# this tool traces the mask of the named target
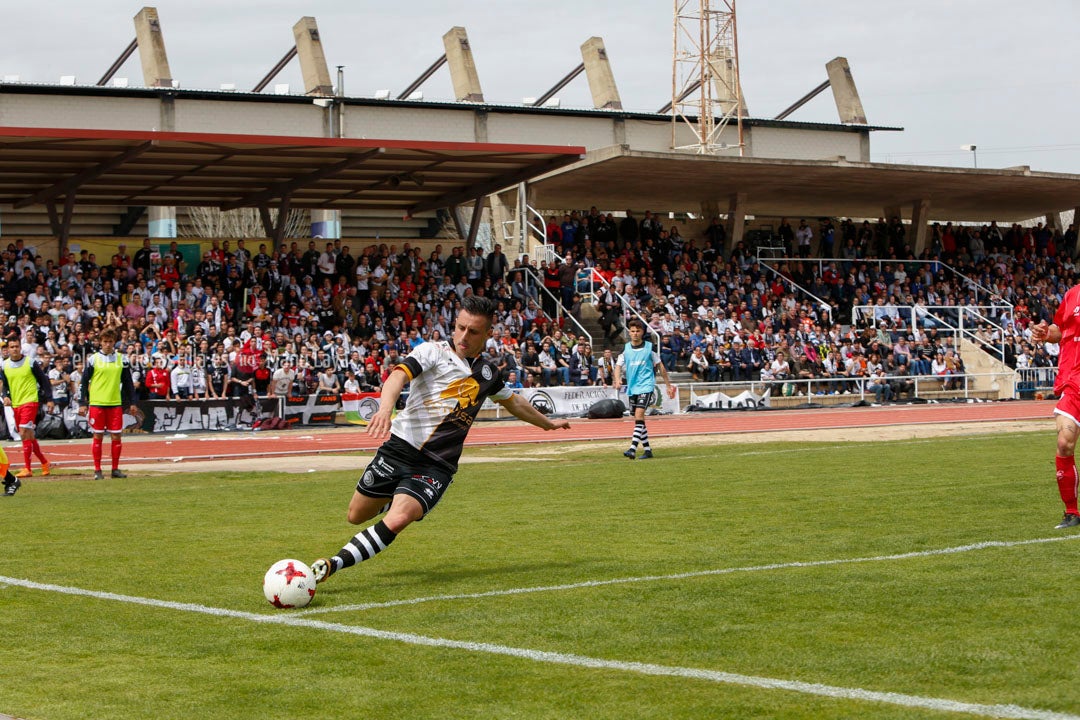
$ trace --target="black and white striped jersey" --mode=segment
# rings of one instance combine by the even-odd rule
[[[401,369],[407,374],[411,383],[405,409],[393,419],[391,433],[455,473],[465,439],[486,397],[499,401],[509,399],[513,393],[504,384],[496,366],[481,358],[466,360],[456,354],[448,342],[424,342],[415,348],[395,369]]]

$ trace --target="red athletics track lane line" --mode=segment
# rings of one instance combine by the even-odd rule
[[[1043,419],[1050,420],[1054,405],[1053,401],[1016,401],[987,403],[951,403],[905,406],[806,409],[802,410],[706,412],[649,417],[649,435],[656,437],[884,426],[938,423],[970,423]],[[218,433],[189,437],[155,437],[143,435],[125,436],[123,460],[126,464],[224,459],[374,451],[380,443],[369,439],[363,430],[323,432],[311,427],[286,433]],[[610,420],[571,419],[571,430],[546,432],[525,423],[478,422],[471,431],[466,444],[470,446],[628,439],[631,429],[629,418]],[[44,442],[43,447],[56,466],[79,468],[91,467],[90,441]],[[13,444],[5,449],[16,466],[22,449]],[[1047,421],[1048,432],[1054,426]]]

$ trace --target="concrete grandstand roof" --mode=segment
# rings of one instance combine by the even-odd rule
[[[760,216],[823,216],[869,218],[882,216],[886,207],[899,207],[906,218],[910,218],[914,201],[929,200],[928,220],[1015,222],[1080,206],[1080,175],[1032,172],[1028,169],[966,169],[853,162],[769,159],[632,151],[624,145],[590,151],[583,160],[530,182],[532,206],[547,209],[573,208],[588,204],[608,208],[628,207],[640,210],[702,212],[702,202],[718,203],[722,213],[727,211],[729,197],[745,192],[745,213]]]
[[[71,196],[78,203],[97,205],[157,206],[278,207],[287,196],[290,208],[358,209],[395,209],[407,214],[465,203],[581,159],[584,147],[507,144],[469,143],[135,131],[0,127],[0,203],[21,207],[39,204],[61,204]]]

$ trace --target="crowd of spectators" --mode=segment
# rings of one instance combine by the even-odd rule
[[[1052,366],[1054,348],[1033,347],[1027,327],[1051,316],[1066,289],[1077,282],[1075,225],[1062,232],[1043,227],[933,225],[927,249],[916,259],[905,238],[910,229],[898,220],[856,223],[846,220],[782,221],[769,238],[776,273],[767,272],[745,241],[725,255],[726,231],[719,217],[691,237],[649,212],[616,218],[593,209],[548,221],[548,240],[562,256],[549,262],[507,257],[498,244],[491,250],[436,247],[425,257],[419,248],[371,243],[354,254],[347,240],[290,241],[275,249],[268,242],[214,241],[192,268],[175,244],[159,256],[148,240],[131,256],[124,245],[102,260],[85,250],[57,261],[45,260],[20,238],[0,254],[0,321],[48,370],[60,406],[75,398],[84,363],[101,328],[114,327],[121,333],[118,345],[133,369],[140,398],[220,398],[251,394],[271,395],[375,391],[393,366],[418,343],[449,338],[458,302],[469,293],[495,298],[499,315],[485,352],[501,368],[510,386],[611,384],[626,314],[639,312],[660,339],[660,355],[668,370],[687,370],[696,381],[774,381],[796,392],[873,392],[882,401],[909,390],[912,377],[936,375],[949,387],[964,370],[955,336],[936,306],[979,307],[984,319],[973,332],[1017,368]],[[612,349],[595,350],[562,314],[580,317],[583,295],[596,303]],[[851,323],[855,306],[874,306],[874,311]]]
[[[1076,282],[1077,226],[1058,231],[1039,223],[1033,227],[936,223],[928,229],[927,248],[916,258],[907,239],[910,228],[896,218],[886,221],[780,220],[777,227],[755,233],[755,239],[768,249],[770,272],[759,262],[756,250],[741,241],[726,258],[723,253],[727,233],[719,217],[694,237],[683,237],[677,225],[666,225],[647,211],[639,221],[630,210],[621,220],[592,211],[547,222],[548,241],[596,271],[644,317],[660,338],[660,356],[669,370],[686,368],[696,381],[790,381],[781,386],[788,392],[839,393],[867,390],[883,401],[913,390],[915,378],[936,377],[944,390],[957,388],[965,371],[956,332],[962,315],[967,337],[1015,368],[1054,366],[1056,347],[1033,347],[1028,329],[1031,323],[1049,319],[1065,291]],[[601,291],[598,302],[604,313],[614,293]],[[799,383],[814,378],[828,382]]]

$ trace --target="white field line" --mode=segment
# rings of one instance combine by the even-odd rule
[[[1080,720],[1080,716],[1012,705],[970,703],[953,700],[738,674],[712,670],[603,659],[580,655],[536,650],[486,643],[469,642],[327,622],[300,617],[295,614],[261,614],[70,587],[0,576],[0,584],[35,590],[120,602],[267,624],[320,630],[416,645],[511,657],[535,662],[654,676],[674,677],[770,690],[780,690],[841,699],[881,703],[946,712],[966,713],[986,717],[1031,720]]]
[[[1080,540],[1080,533],[1047,538],[1013,541],[987,541],[966,545],[945,548],[877,556],[819,560],[724,568],[673,574],[617,578],[556,585],[514,588],[473,593],[429,596],[382,602],[354,604],[317,608],[298,612],[293,615],[309,615],[335,612],[356,611],[434,602],[550,592],[624,584],[678,580],[691,578],[788,569],[891,561],[961,553],[993,548],[1009,548],[1028,545]]]

